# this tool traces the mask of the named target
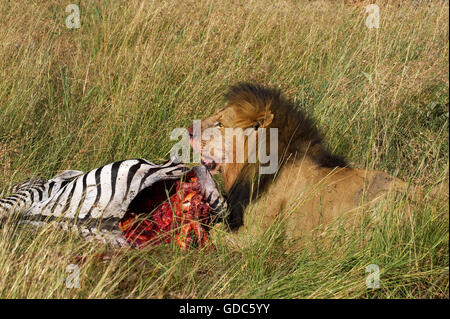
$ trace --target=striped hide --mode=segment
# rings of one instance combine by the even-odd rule
[[[163,164],[155,164],[144,159],[134,159],[114,162],[86,173],[79,171],[65,171],[51,179],[47,181],[39,180],[31,180],[13,187],[13,194],[0,200],[0,218],[4,218],[11,214],[17,213],[21,222],[34,225],[44,225],[54,221],[65,229],[75,229],[88,239],[93,238],[116,245],[124,246],[127,242],[122,238],[118,223],[127,211],[130,204],[141,191],[150,187],[156,182],[183,178],[182,177],[191,170],[174,158]],[[227,208],[226,203],[205,167],[200,166],[193,169],[201,184],[204,197],[212,209],[212,213],[219,217],[223,217]]]

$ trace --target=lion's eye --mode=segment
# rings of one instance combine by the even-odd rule
[[[218,127],[223,127],[223,124],[221,122],[217,122],[216,125]]]

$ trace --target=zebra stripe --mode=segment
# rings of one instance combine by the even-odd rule
[[[59,187],[59,191],[52,197],[33,206],[25,215],[37,215],[76,218],[81,221],[91,219],[98,220],[113,217],[122,218],[126,211],[131,201],[141,190],[150,186],[155,182],[166,179],[174,179],[181,178],[189,169],[182,164],[171,160],[161,165],[155,164],[142,159],[115,162],[93,170],[85,174],[78,176]]]
[[[0,200],[0,217],[16,212],[20,214],[20,218],[23,222],[38,225],[47,222],[56,222],[61,224],[82,225],[86,228],[85,233],[94,228],[99,231],[118,231],[118,221],[125,215],[132,200],[144,189],[159,181],[179,179],[191,170],[183,164],[172,159],[163,164],[155,164],[144,159],[133,159],[114,162],[92,170],[86,173],[79,171],[65,171],[46,182],[42,181],[25,182],[15,188],[16,192],[10,196]],[[202,185],[203,195],[210,205],[214,214],[223,218],[226,211],[226,203],[216,187],[209,173],[204,166],[193,168]]]
[[[201,183],[202,189],[202,194],[208,203],[212,211],[213,217],[213,223],[219,222],[219,221],[224,219],[228,213],[228,206],[226,201],[217,188],[213,180],[211,175],[207,169],[203,166],[197,166],[192,169]]]
[[[26,210],[31,208],[36,202],[41,201],[51,196],[51,191],[49,188],[49,183],[39,180],[38,181],[34,180],[34,181],[31,180],[12,187],[15,193],[7,197],[0,199],[0,217],[1,217],[12,211],[21,211]],[[56,183],[53,182],[52,185]]]

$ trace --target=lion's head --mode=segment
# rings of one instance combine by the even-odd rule
[[[331,155],[322,148],[320,135],[303,113],[299,111],[297,106],[285,99],[278,90],[259,85],[243,83],[231,87],[226,95],[226,106],[207,119],[201,121],[201,131],[196,134],[195,129],[190,128],[191,138],[191,143],[195,151],[202,154],[202,163],[214,173],[219,172],[224,175],[226,189],[229,190],[243,169],[249,165],[267,165],[267,160],[261,162],[275,147],[277,167],[281,167],[288,159],[308,156],[321,166],[345,166],[344,161]],[[260,146],[264,146],[265,154],[258,153]],[[270,129],[276,129],[277,133],[271,133]],[[194,138],[200,134],[202,138]]]

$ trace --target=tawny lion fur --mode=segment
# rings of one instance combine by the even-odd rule
[[[275,175],[258,175],[258,164],[242,163],[225,163],[218,165],[215,171],[222,175],[231,209],[227,222],[230,228],[239,232],[250,232],[252,236],[265,230],[278,219],[285,219],[287,238],[297,238],[320,226],[327,226],[339,216],[356,213],[364,206],[371,205],[392,191],[406,191],[406,183],[384,172],[373,170],[364,170],[352,168],[341,158],[333,155],[323,147],[321,136],[312,123],[295,105],[282,96],[278,90],[251,84],[239,84],[230,88],[226,96],[227,102],[226,107],[202,122],[202,131],[214,127],[220,129],[224,135],[225,128],[251,128],[255,129],[260,128],[278,128],[278,141],[279,169]],[[252,210],[246,209],[251,202]],[[202,149],[207,146],[207,142],[202,145]]]

